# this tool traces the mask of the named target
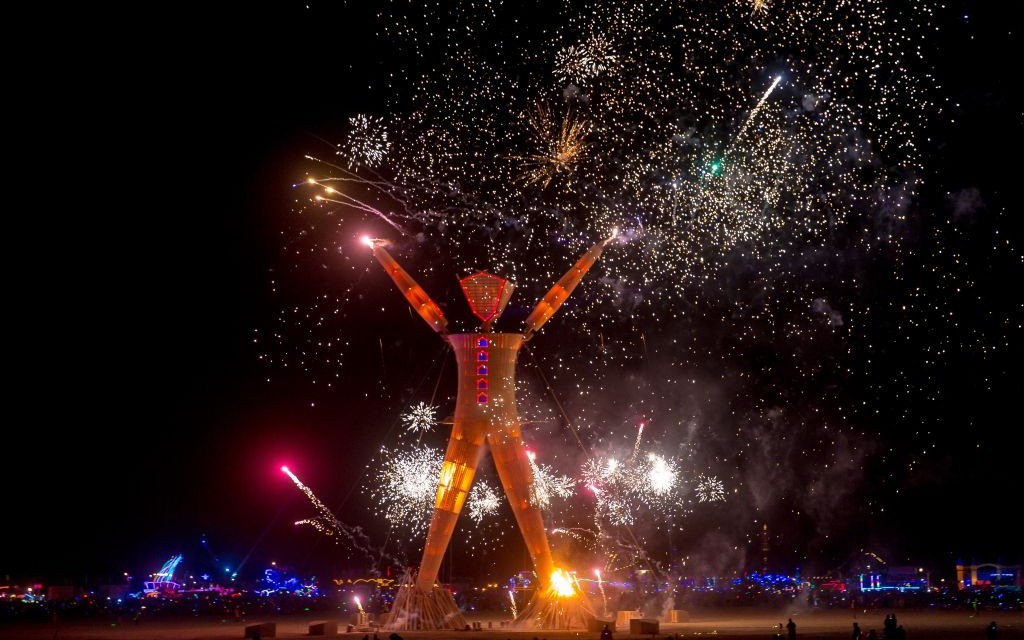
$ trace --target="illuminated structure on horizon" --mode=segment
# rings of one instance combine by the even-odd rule
[[[555,565],[545,531],[541,510],[531,499],[532,471],[527,451],[523,445],[515,397],[515,372],[518,353],[523,344],[553,316],[598,258],[606,244],[615,238],[615,235],[592,246],[546,294],[525,321],[524,333],[492,333],[492,325],[502,314],[516,285],[482,270],[461,280],[462,288],[472,310],[483,324],[476,333],[447,334],[447,321],[438,306],[398,264],[379,240],[363,239],[412,307],[453,349],[457,363],[458,387],[453,426],[437,489],[436,500],[418,573],[403,580],[384,628],[393,629],[464,629],[466,624],[450,593],[436,584],[439,570],[486,446],[490,448],[494,463],[537,573],[540,586],[530,604],[517,616],[516,625],[544,628],[585,628],[588,619],[595,617],[581,589],[569,573]]]
[[[155,574],[152,574],[152,580],[144,582],[144,588],[143,593],[154,597],[172,594],[180,590],[183,586],[173,580],[174,573],[184,558],[180,553],[173,556],[167,561],[162,566]]]

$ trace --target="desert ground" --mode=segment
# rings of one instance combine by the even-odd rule
[[[812,610],[808,611],[780,611],[720,609],[690,611],[688,623],[660,623],[657,635],[631,635],[628,629],[618,628],[613,632],[613,640],[646,640],[686,639],[773,640],[780,622],[795,621],[798,640],[837,640],[851,638],[852,622],[856,620],[865,634],[874,628],[881,639],[883,618],[889,611]],[[0,638],[15,640],[240,640],[245,637],[245,626],[260,622],[276,622],[276,638],[308,638],[312,621],[333,619],[321,613],[263,618],[239,622],[214,618],[192,619],[143,619],[136,625],[130,621],[100,620],[77,622],[0,623]],[[968,611],[894,610],[908,640],[986,640],[986,626],[993,621],[997,623],[999,640],[1024,639],[1024,613],[1002,611],[974,613]],[[405,640],[556,640],[598,640],[599,633],[580,630],[519,630],[503,626],[500,614],[479,613],[467,615],[467,621],[480,623],[480,631],[399,632]],[[347,632],[349,621],[338,617],[338,634],[329,637],[363,640],[364,636],[374,640],[374,631],[354,629]],[[391,632],[377,631],[378,640],[388,640]]]

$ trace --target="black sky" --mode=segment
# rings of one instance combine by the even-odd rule
[[[309,511],[293,486],[272,473],[268,450],[308,463],[302,480],[340,505],[358,479],[338,473],[347,453],[372,454],[375,438],[352,441],[337,430],[337,418],[386,410],[386,401],[371,397],[359,404],[307,391],[301,381],[278,377],[269,385],[253,339],[279,311],[269,286],[288,222],[292,183],[301,178],[301,154],[338,138],[349,115],[381,104],[379,75],[398,63],[374,37],[373,11],[349,7],[307,9],[301,5],[259,12],[191,11],[175,6],[21,19],[35,43],[22,53],[14,100],[20,117],[7,119],[19,152],[7,233],[13,293],[9,298],[8,408],[3,450],[5,507],[0,532],[0,578],[77,581],[153,570],[172,553],[193,551],[203,534],[225,563],[279,559],[300,565],[329,554],[309,531],[296,532],[290,521]],[[956,124],[937,123],[926,159],[931,172],[923,196],[939,207],[946,194],[976,188],[984,204],[976,218],[978,244],[957,247],[983,266],[975,280],[997,317],[1011,319],[1010,341],[983,363],[956,354],[944,402],[962,418],[963,434],[947,434],[945,476],[894,502],[890,525],[921,535],[920,508],[937,515],[929,526],[943,542],[926,545],[936,562],[947,561],[940,547],[958,554],[1021,559],[1020,535],[1009,533],[1011,514],[1020,515],[1019,377],[1021,242],[1015,151],[1020,148],[1021,106],[1014,96],[1020,30],[1007,9],[954,3],[941,13],[941,47],[932,54]],[[963,331],[989,331],[991,319],[964,306]],[[1006,239],[1012,249],[986,263],[982,259],[993,233]],[[978,396],[970,380],[993,377],[992,391]],[[337,459],[309,455],[319,450],[337,451]]]

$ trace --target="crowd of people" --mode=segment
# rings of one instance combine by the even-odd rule
[[[68,600],[48,600],[28,601],[13,599],[0,599],[0,620],[47,621],[66,621],[104,618],[120,624],[143,624],[151,618],[220,617],[227,620],[243,621],[248,618],[313,611],[331,611],[337,608],[337,599],[324,596],[310,598],[288,594],[267,595],[243,591],[226,596],[210,593],[175,598],[155,597],[132,597],[110,598],[87,593]]]
[[[0,620],[80,620],[102,618],[126,624],[140,624],[151,618],[192,616],[199,617],[221,617],[226,620],[241,621],[245,619],[308,611],[337,612],[351,607],[355,596],[359,594],[363,608],[372,616],[389,610],[394,589],[363,587],[357,592],[339,589],[314,596],[241,590],[230,594],[204,593],[175,598],[111,597],[107,594],[86,592],[67,600],[0,598]],[[809,609],[846,607],[866,614],[868,620],[874,612],[922,609],[964,610],[979,618],[991,611],[1024,611],[1024,596],[1019,590],[959,590],[904,593],[824,592],[818,589],[757,590],[746,584],[733,584],[714,589],[684,587],[661,591],[661,599],[647,599],[651,594],[624,593],[610,594],[604,604],[607,610],[641,610],[652,617],[662,610],[737,607],[770,607],[800,605]],[[466,590],[456,594],[456,602],[466,612],[500,610],[508,605],[506,590]],[[903,640],[903,630],[894,613],[889,613],[880,628],[861,630],[857,624],[851,632],[853,640]],[[792,620],[781,624],[777,634],[784,640],[794,640],[795,624]],[[996,638],[997,630],[993,623],[987,637]]]

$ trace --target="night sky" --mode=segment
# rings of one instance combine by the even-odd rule
[[[443,349],[356,240],[362,232],[398,239],[392,229],[367,214],[335,207],[334,255],[295,256],[314,228],[307,193],[297,189],[310,170],[305,153],[331,155],[357,113],[383,113],[394,94],[386,79],[398,69],[430,69],[438,60],[415,58],[385,39],[374,10],[313,4],[259,11],[192,13],[179,7],[98,14],[24,17],[39,43],[19,72],[21,118],[8,121],[23,152],[7,237],[14,297],[9,305],[8,410],[3,444],[5,509],[0,534],[0,579],[100,583],[154,571],[172,554],[250,574],[273,560],[322,577],[370,570],[364,556],[292,522],[318,514],[278,467],[287,463],[344,523],[362,527],[373,544],[384,544],[388,529],[367,492],[375,454],[401,430],[400,415],[430,397]],[[706,559],[736,553],[759,569],[760,522],[770,526],[773,569],[829,570],[861,550],[875,551],[894,564],[916,564],[947,573],[957,560],[1021,562],[1020,434],[1021,228],[1014,191],[1023,112],[1012,96],[1020,27],[1008,8],[956,2],[936,10],[928,58],[943,107],[918,141],[924,169],[896,250],[872,250],[836,271],[858,285],[815,283],[833,295],[811,306],[815,313],[845,318],[844,327],[811,344],[729,336],[726,306],[672,315],[654,327],[647,316],[605,328],[581,315],[558,316],[531,344],[538,357],[596,357],[596,336],[625,344],[642,334],[647,357],[623,361],[612,387],[640,390],[611,412],[623,425],[650,418],[650,443],[678,445],[678,430],[700,415],[711,432],[701,443],[731,495],[720,508],[694,508],[668,543],[707,569],[734,567]],[[503,577],[528,561],[516,534],[461,536],[451,573]],[[397,242],[393,253],[454,318],[468,319],[455,284],[461,265],[413,242]],[[833,425],[851,467],[827,466],[804,448],[800,438],[819,418]],[[745,297],[758,264],[751,262],[708,282],[734,288],[741,307],[762,303]],[[516,296],[508,315],[521,318],[555,278],[543,274]],[[779,469],[756,481],[762,459],[752,452],[728,454],[729,443],[752,442],[769,451]],[[309,333],[308,319],[331,306],[316,297],[344,302],[344,319]],[[331,338],[346,344],[340,367],[306,341]],[[528,397],[546,397],[525,355],[520,375]],[[450,410],[451,362],[438,386],[442,417]],[[581,252],[556,246],[548,264],[567,268]],[[545,23],[556,19],[526,2],[517,14]],[[707,361],[671,347],[675,338],[699,346]],[[906,318],[894,311],[897,298],[915,301]],[[564,394],[574,386],[562,373],[553,385]],[[590,301],[598,290],[583,285],[575,295]],[[652,535],[652,553],[664,553],[664,539]],[[430,434],[443,448],[446,426]],[[555,416],[551,433],[569,436]],[[415,540],[403,549],[417,563]]]

